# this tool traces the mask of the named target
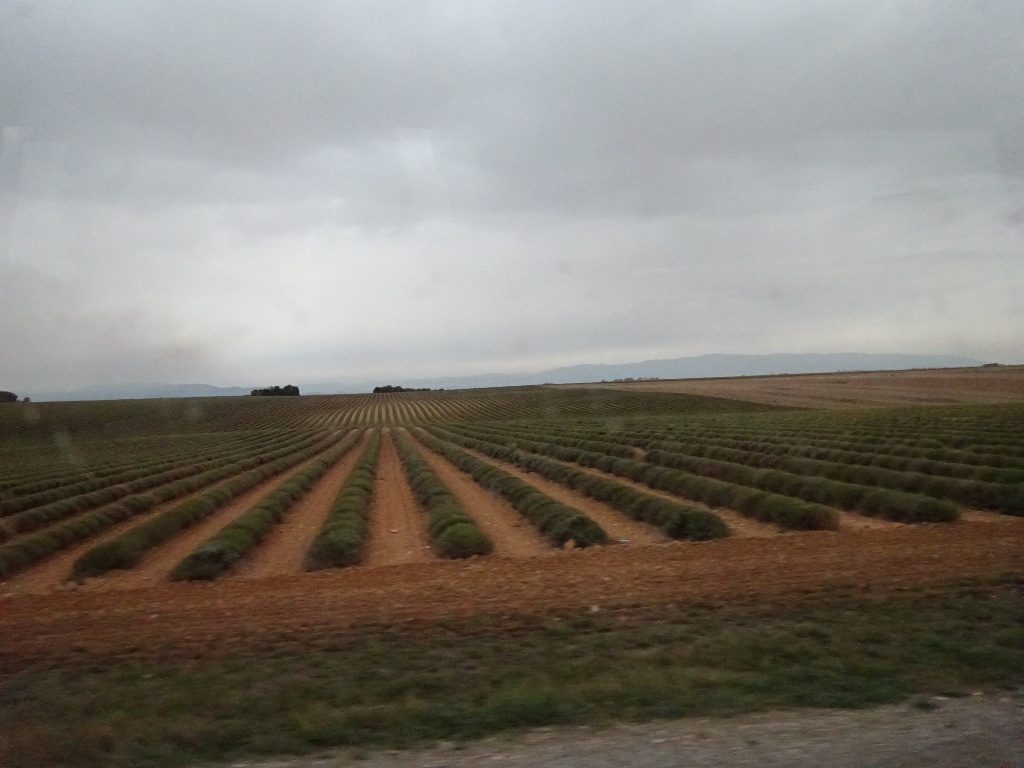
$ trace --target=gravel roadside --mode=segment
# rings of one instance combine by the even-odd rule
[[[1024,765],[1024,691],[979,693],[959,700],[935,697],[865,710],[813,710],[761,713],[725,718],[694,718],[638,724],[619,724],[602,728],[573,727],[543,728],[519,734],[494,737],[464,745],[445,742],[429,749],[362,754],[349,752],[302,760],[232,764],[234,768],[475,768],[486,765],[504,768],[624,768],[631,765],[652,768],[716,767],[722,768],[1018,768]]]

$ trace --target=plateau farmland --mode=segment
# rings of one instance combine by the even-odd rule
[[[187,764],[191,761],[480,735],[527,725],[751,710],[777,706],[852,706],[1000,684],[1020,684],[1024,555],[1024,390],[999,381],[999,398],[935,405],[879,405],[870,386],[862,403],[781,404],[744,386],[712,395],[653,382],[597,387],[541,387],[275,398],[251,397],[0,405],[0,670],[4,695],[16,703],[0,722],[0,762],[12,765],[64,764],[75,748],[84,764]],[[122,697],[151,697],[157,710],[145,719],[118,713]],[[67,741],[43,739],[34,722],[56,717],[66,724]],[[180,690],[187,673],[208,682],[202,703]],[[885,374],[905,399],[917,373]],[[118,717],[126,718],[126,738],[109,735]],[[90,696],[91,714],[74,704]]]

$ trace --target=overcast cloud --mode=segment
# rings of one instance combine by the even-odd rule
[[[0,0],[0,388],[27,392],[133,380],[245,385],[465,374],[712,353],[837,352],[949,353],[1002,362],[1024,362],[1024,8],[1020,0],[821,1],[509,2],[26,1]]]

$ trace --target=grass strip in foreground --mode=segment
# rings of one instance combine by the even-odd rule
[[[151,662],[84,659],[80,666],[28,668],[0,676],[1,763],[8,768],[73,765],[83,768],[172,767],[291,754],[301,755],[336,746],[405,747],[436,739],[466,740],[521,727],[724,714],[792,707],[856,707],[895,702],[919,695],[960,696],[981,688],[1016,688],[1024,683],[1024,584],[1009,579],[898,591],[846,591],[783,602],[694,603],[653,609],[450,619],[427,624],[370,627],[322,637],[289,637],[275,646],[228,659]]]

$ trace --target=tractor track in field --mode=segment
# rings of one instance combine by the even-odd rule
[[[281,522],[272,529],[256,549],[224,577],[227,578],[252,579],[289,574],[297,574],[303,571],[303,559],[313,540],[319,532],[341,487],[362,455],[370,432],[366,431],[343,457],[321,477],[305,496],[298,501]]]
[[[481,530],[494,543],[494,555],[501,557],[527,557],[537,555],[551,554],[555,551],[539,532],[506,501],[483,488],[470,477],[422,444],[410,432],[409,437],[414,442],[419,453],[456,498],[465,510],[475,521]]]
[[[343,632],[370,626],[417,626],[425,632],[440,618],[485,615],[512,622],[516,617],[602,610],[619,611],[695,602],[714,603],[732,600],[795,599],[843,588],[895,591],[908,587],[989,578],[1024,577],[1024,520],[1007,523],[928,524],[887,530],[802,533],[765,539],[736,537],[706,542],[679,542],[647,547],[597,547],[540,557],[420,562],[398,566],[360,567],[257,580],[230,580],[208,583],[159,583],[142,589],[93,591],[88,589],[0,597],[0,669],[19,669],[27,663],[55,660],[95,663],[96,658],[199,658],[228,656],[274,648],[295,650],[327,646]]]
[[[363,564],[367,566],[394,565],[430,561],[436,558],[425,530],[426,519],[410,489],[389,428],[382,431],[380,453],[369,513],[369,526]]]

